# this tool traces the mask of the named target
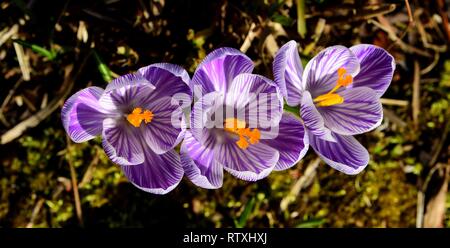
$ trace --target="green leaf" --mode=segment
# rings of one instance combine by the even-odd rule
[[[14,42],[28,48],[33,49],[31,50],[43,56],[48,58],[49,60],[53,60],[56,58],[57,54],[55,51],[46,49],[46,48],[40,46],[35,44],[29,43],[25,41],[18,39],[14,39],[13,42]]]
[[[324,223],[326,221],[323,219],[312,219],[298,224],[296,227],[299,228],[311,228],[318,227]]]
[[[237,228],[241,228],[245,227],[246,223],[252,212],[255,204],[255,197],[252,197],[247,203],[238,221],[235,220],[235,225]]]
[[[287,16],[281,15],[277,13],[275,13],[272,17],[271,19],[275,22],[279,23],[284,26],[289,27],[293,25],[294,24],[294,20],[291,18]]]
[[[97,63],[97,67],[104,81],[110,83],[108,82],[112,81],[112,74],[110,69],[109,68],[103,61],[96,51],[93,52],[96,61]]]
[[[297,116],[300,116],[300,113],[299,106],[293,107],[290,106],[285,103],[283,108],[284,110],[284,111],[292,113]]]

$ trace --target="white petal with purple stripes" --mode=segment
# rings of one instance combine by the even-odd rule
[[[107,92],[105,91],[101,97],[100,96],[99,102],[101,107],[110,111],[114,111],[118,114],[123,115],[129,114],[136,107],[145,107],[145,102],[152,94],[153,96],[154,88],[151,84],[144,83],[146,84],[138,84],[126,85],[122,87],[113,89]]]
[[[369,155],[367,150],[352,136],[347,136],[331,133],[337,142],[330,142],[319,138],[313,134],[309,132],[309,140],[311,146],[322,159],[330,166],[337,170],[350,175],[358,174],[360,172],[367,166],[369,159]]]
[[[360,65],[360,72],[354,77],[353,82],[350,86],[354,88],[359,87],[368,87],[374,90],[377,96],[381,97],[390,85],[396,65],[395,60],[387,51],[380,47],[367,44],[362,44],[351,47],[350,49],[358,58]]]
[[[300,114],[302,118],[304,124],[307,129],[312,133],[322,139],[330,141],[334,141],[333,137],[330,130],[325,126],[324,120],[314,104],[311,95],[307,90],[303,94],[301,103],[300,108]]]
[[[275,56],[273,63],[273,67],[274,81],[279,87],[287,102],[291,106],[296,106],[300,103],[301,99],[301,91],[303,91],[302,79],[303,69],[299,55],[297,47],[297,43],[294,41],[290,41],[281,47]]]
[[[145,107],[151,111],[152,111],[153,115],[151,122],[145,124],[141,124],[141,129],[143,129],[143,137],[149,146],[155,153],[160,154],[164,153],[174,148],[183,138],[186,127],[185,118],[180,106],[170,97],[163,97],[151,103]]]
[[[356,56],[348,48],[338,45],[329,47],[322,51],[309,61],[305,68],[303,75],[302,82],[304,85],[304,89],[309,91],[313,98],[323,94],[327,93],[336,86],[338,76],[337,72],[339,68],[344,68],[349,75],[354,76],[359,73],[359,62]]]
[[[272,139],[265,139],[260,141],[279,151],[280,155],[279,159],[274,169],[274,170],[278,171],[287,169],[297,164],[305,155],[309,147],[309,143],[307,133],[303,125],[299,119],[293,115],[289,113],[284,113],[281,120],[279,124],[279,129],[274,130],[275,134],[271,134],[271,136],[277,137]]]
[[[64,105],[61,112],[61,117],[63,125],[70,138],[76,143],[80,143],[92,139],[96,136],[100,135],[102,131],[103,120],[106,116],[109,113],[101,107],[98,100],[103,93],[103,89],[96,87],[89,87],[76,93],[67,100]]]
[[[223,165],[225,170],[236,177],[243,180],[250,181],[256,181],[268,176],[275,166],[279,159],[280,154],[277,150],[261,142],[250,146],[246,149],[239,148],[235,141],[230,139],[222,144],[215,147],[216,159]]]
[[[356,88],[351,88],[343,90],[339,93],[344,99],[343,103],[325,107],[317,107],[322,116],[326,127],[327,127],[332,131],[344,135],[352,135],[361,134],[370,131],[379,126],[383,118],[383,113],[382,106],[376,94],[372,89],[365,87],[360,87]]]
[[[177,65],[166,63],[156,63],[139,69],[138,72],[155,87],[155,92],[151,96],[147,96],[147,101],[155,101],[159,98],[165,96],[173,97],[176,96],[180,100],[186,103],[190,103],[192,98],[192,93],[189,87],[190,78],[187,72],[181,67]]]
[[[155,194],[166,194],[175,188],[179,183],[183,176],[183,170],[181,164],[179,155],[175,151],[171,150],[163,154],[159,155],[154,153],[149,149],[145,149],[145,161],[141,164],[137,165],[121,166],[122,169],[125,175],[132,184],[144,191]]]
[[[111,118],[106,118],[103,122],[103,137],[102,144],[105,151],[109,158],[115,163],[122,165],[135,165],[140,164],[144,162],[144,157],[143,142],[141,142],[141,132],[130,124],[125,122],[126,120],[119,120]]]
[[[191,82],[191,90],[195,91],[194,86],[200,86],[204,94],[215,91],[226,92],[232,81],[236,76],[242,73],[251,73],[254,67],[252,60],[237,49],[224,47],[215,50],[208,54],[199,66],[195,72]]]
[[[269,127],[276,126],[280,120],[283,112],[283,100],[278,87],[276,87],[273,81],[262,76],[253,74],[244,73],[237,76],[233,81],[226,95],[226,105],[245,115],[245,121],[252,127],[260,127],[258,126]],[[227,116],[227,118],[235,118],[239,116]]]
[[[146,79],[141,75],[138,73],[130,73],[119,77],[113,80],[107,85],[105,89],[105,93],[108,93],[114,90],[118,89],[123,88],[126,86],[147,85],[151,88],[154,89],[155,87]]]
[[[214,147],[208,147],[203,145],[196,140],[189,131],[187,131],[180,150],[181,162],[186,175],[194,184],[200,187],[208,189],[214,189],[222,187],[223,181],[223,166],[214,158]]]

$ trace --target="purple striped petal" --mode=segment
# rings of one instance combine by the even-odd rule
[[[190,131],[195,138],[201,143],[211,142],[216,143],[215,127],[223,127],[223,116],[221,115],[216,118],[213,118],[213,115],[221,113],[216,113],[217,109],[223,108],[224,102],[225,102],[224,98],[223,93],[219,92],[212,92],[205,95],[196,102],[194,104],[190,117]]]
[[[364,86],[373,89],[376,93],[378,97],[382,96],[389,86],[391,82],[396,65],[395,63],[395,59],[385,50],[383,48],[372,45],[366,44],[362,44],[351,47],[350,49],[357,57],[359,61],[360,65],[360,72],[354,77],[353,84],[349,87],[360,87]]]
[[[243,73],[235,77],[226,95],[226,105],[245,115],[245,120],[252,128],[257,127],[269,127],[276,126],[280,120],[283,112],[283,100],[278,88],[275,86],[274,82],[262,76],[254,74]],[[235,118],[238,116],[227,116],[227,118]]]
[[[274,80],[280,89],[283,95],[286,99],[288,105],[293,106],[298,106],[301,100],[301,91],[303,91],[302,81],[303,67],[299,55],[296,42],[292,40],[281,47],[275,56],[273,63],[273,68]]]
[[[260,140],[262,142],[279,151],[280,155],[279,159],[274,169],[276,171],[284,170],[289,168],[295,165],[303,158],[307,151],[309,147],[309,143],[306,131],[302,124],[300,120],[291,114],[284,113],[280,122],[279,127],[277,131],[276,138],[272,139]]]
[[[275,149],[261,142],[250,146],[246,149],[239,148],[236,144],[237,138],[233,139],[230,137],[226,137],[229,138],[221,144],[217,146],[215,152],[217,161],[224,165],[224,169],[237,178],[248,181],[256,181],[268,176],[275,166],[279,159],[279,152]]]
[[[310,144],[319,156],[329,165],[335,169],[349,175],[359,174],[367,165],[369,160],[369,155],[367,150],[352,136],[348,136],[331,133],[337,142],[332,142],[323,140],[311,133],[308,133]]]
[[[251,73],[254,67],[252,60],[240,51],[233,48],[225,48],[227,47],[217,49],[208,54],[199,66],[195,72],[190,85],[193,92],[195,86],[200,86],[204,94],[215,91],[226,92],[232,81],[236,76],[242,73]]]
[[[324,120],[314,104],[311,95],[307,90],[303,94],[301,103],[300,108],[300,114],[304,124],[307,129],[316,136],[320,137],[322,139],[330,141],[334,141],[333,136],[332,138],[331,132],[325,125]]]
[[[153,101],[160,97],[167,96],[182,96],[181,99],[185,102],[191,102],[192,98],[192,93],[189,87],[190,78],[187,72],[180,66],[168,63],[156,63],[139,69],[138,72],[139,73],[152,84],[156,87],[155,92],[152,96],[148,96],[148,101]]]
[[[159,155],[152,152],[151,149],[145,149],[145,161],[141,164],[137,165],[121,166],[122,169],[125,175],[132,184],[144,191],[155,194],[166,194],[175,188],[181,180],[183,176],[183,170],[181,164],[179,155],[175,151],[171,150],[163,154]]]
[[[222,187],[223,181],[223,166],[214,158],[214,147],[208,147],[203,145],[196,140],[189,131],[187,131],[183,142],[180,149],[181,162],[186,175],[194,184],[200,187],[208,189],[216,189]]]
[[[138,73],[131,73],[119,77],[113,80],[107,85],[105,89],[105,93],[108,93],[115,90],[129,86],[143,85],[147,85],[152,88],[154,88],[154,86],[146,79],[141,75]]]
[[[343,135],[354,135],[364,133],[370,131],[379,126],[383,118],[383,113],[382,106],[374,90],[366,87],[360,87],[356,88],[351,88],[343,90],[339,93],[344,99],[343,103],[331,106],[323,107],[317,107],[322,116],[326,127],[327,127],[334,132]]]
[[[130,83],[130,84],[115,88],[111,88],[103,93],[99,100],[101,107],[115,113],[116,115],[121,116],[131,113],[134,108],[137,107],[145,108],[147,103],[148,98],[152,95],[155,89],[154,86],[147,82],[148,83]]]
[[[103,89],[96,87],[89,87],[80,91],[79,91],[70,97],[65,103],[61,112],[61,117],[63,125],[70,138],[76,143],[80,143],[92,139],[96,136],[100,135],[102,131],[102,124],[107,112],[101,108],[98,100],[103,93]]]
[[[102,143],[105,151],[109,158],[115,163],[121,165],[135,165],[140,164],[144,162],[144,153],[142,143],[140,137],[141,133],[138,128],[131,126],[131,124],[127,123],[125,119],[120,119],[106,118],[103,122],[103,139]]]
[[[153,113],[153,117],[150,123],[140,125],[143,131],[144,138],[149,147],[157,154],[161,154],[173,149],[183,138],[186,126],[184,115],[181,108],[175,100],[170,97],[164,97],[152,102],[145,107]]]
[[[313,98],[323,94],[327,93],[336,86],[336,84],[338,77],[337,71],[340,67],[346,69],[347,74],[354,76],[359,72],[359,63],[357,57],[346,47],[338,45],[329,47],[317,54],[312,60],[308,62],[303,75],[302,81],[305,86],[304,88],[310,92]]]

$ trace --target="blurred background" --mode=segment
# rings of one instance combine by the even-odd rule
[[[2,0],[0,7],[0,227],[333,227],[450,227],[450,196],[448,189],[450,170],[449,144],[450,54],[449,0],[428,1],[410,0],[387,1],[275,0],[139,0],[135,1],[109,0],[86,1]],[[60,111],[65,100],[76,91],[91,85],[103,87],[114,78],[155,62],[168,62],[182,65],[191,75],[204,56],[218,47],[229,46],[245,52],[256,64],[255,72],[272,78],[272,58],[280,46],[292,39],[298,42],[303,64],[327,46],[339,44],[347,46],[362,43],[375,44],[388,50],[396,59],[397,66],[391,86],[383,97],[384,121],[376,130],[357,137],[372,155],[369,166],[356,177],[339,173],[320,161],[312,150],[297,166],[282,172],[274,172],[267,178],[255,183],[244,182],[226,174],[223,188],[216,190],[200,189],[185,179],[169,194],[161,196],[145,193],[128,183],[119,168],[109,161],[102,149],[100,139],[76,145],[68,139],[60,121]]]

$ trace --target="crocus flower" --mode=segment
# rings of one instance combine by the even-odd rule
[[[373,130],[381,123],[383,114],[382,107],[379,99],[390,85],[395,67],[394,58],[383,49],[377,46],[364,44],[347,48],[343,46],[332,46],[322,51],[309,61],[304,70],[302,66],[295,41],[290,41],[277,52],[273,64],[275,81],[290,106],[300,105],[300,115],[307,130],[310,145],[325,162],[332,167],[347,174],[356,174],[363,170],[370,160],[367,150],[352,136]]]
[[[110,159],[121,167],[128,180],[139,188],[145,191],[158,194],[164,194],[172,190],[180,181],[183,175],[183,171],[179,155],[172,149],[182,140],[185,130],[185,122],[179,102],[172,98],[176,95],[190,99],[192,95],[189,86],[189,76],[185,70],[175,65],[164,63],[160,63],[141,68],[135,73],[122,76],[114,80],[104,89],[95,86],[86,88],[76,93],[67,100],[62,109],[61,117],[65,130],[74,142],[80,143],[101,135],[103,148]]]
[[[194,74],[190,86],[194,93],[198,91],[202,92],[202,96],[194,103],[190,121],[190,130],[186,132],[185,138],[180,149],[181,160],[187,176],[197,186],[205,188],[218,188],[222,186],[224,169],[241,180],[255,181],[265,177],[273,170],[280,170],[288,168],[297,163],[305,154],[308,144],[304,142],[306,134],[300,120],[289,114],[283,114],[282,97],[278,88],[272,81],[262,76],[251,74],[254,66],[252,61],[244,54],[234,48],[220,48],[210,53],[199,66]]]

